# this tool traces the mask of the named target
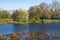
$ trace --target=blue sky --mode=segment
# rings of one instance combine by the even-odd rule
[[[44,2],[48,3],[48,4],[52,2],[54,0],[0,0],[0,9],[11,10],[13,10],[21,8],[25,9],[29,9],[30,6],[38,5],[42,2]]]

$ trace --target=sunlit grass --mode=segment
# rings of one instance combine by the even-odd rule
[[[25,21],[19,21],[21,22],[17,21],[13,21],[13,19],[0,19],[0,24],[23,24],[34,23],[42,23],[42,20],[41,19],[37,20],[33,19]],[[46,23],[51,23],[56,22],[60,22],[60,20],[53,19],[55,20],[49,19],[44,19],[43,22]]]
[[[60,20],[54,20],[48,19],[50,20],[47,19],[45,20],[44,21],[44,22],[49,23],[56,22],[60,22]]]

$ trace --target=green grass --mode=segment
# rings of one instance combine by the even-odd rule
[[[45,19],[47,20],[44,20],[44,22],[49,23],[56,22],[60,22],[60,20],[54,20],[48,19],[50,20]]]
[[[42,22],[41,18],[40,20],[29,20],[25,22],[26,21],[21,22],[23,21],[17,22],[19,21],[13,21],[13,19],[0,19],[0,24],[23,24],[34,23],[42,23]],[[44,19],[43,22],[46,23],[58,22],[60,22],[60,20],[57,20],[53,19],[55,20],[49,19]]]

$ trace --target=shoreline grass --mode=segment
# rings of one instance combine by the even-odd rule
[[[42,22],[41,18],[40,20],[32,21],[33,20],[25,22],[13,21],[13,19],[0,19],[0,24],[24,24],[35,23],[42,23]],[[57,19],[51,20],[53,19],[44,19],[43,22],[45,23],[49,23],[60,22],[60,20],[55,20]]]

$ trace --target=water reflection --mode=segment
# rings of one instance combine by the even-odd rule
[[[13,27],[13,32],[17,33],[18,32],[28,32],[29,30],[29,25],[28,24],[20,25],[14,25],[16,24],[13,25],[14,29]]]
[[[22,32],[41,32],[39,31],[46,32],[54,32],[52,33],[56,32],[60,32],[60,23],[49,23],[45,24],[46,23],[42,24],[23,24],[19,25],[11,24],[0,25],[0,34],[9,34],[15,32],[15,33]]]
[[[10,25],[6,24],[4,25],[0,25],[0,34],[9,34],[13,32],[13,30],[11,30],[15,27],[11,27],[14,25]]]

